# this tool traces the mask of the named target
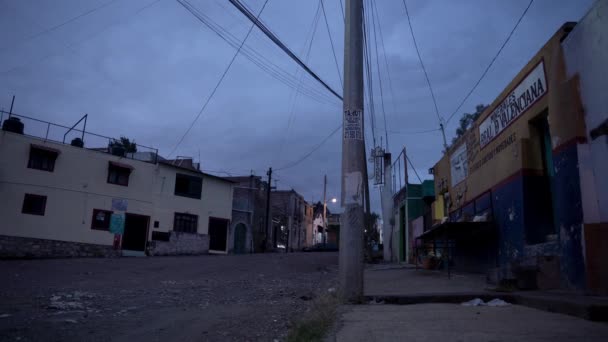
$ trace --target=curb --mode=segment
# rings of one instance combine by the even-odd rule
[[[461,292],[457,293],[437,293],[405,295],[371,295],[365,296],[366,301],[383,302],[387,304],[406,305],[437,303],[442,303],[459,304],[475,298],[479,298],[486,301],[496,298],[501,299],[512,304],[521,305],[545,311],[569,315],[592,321],[608,322],[608,301],[604,304],[596,304],[582,303],[567,297],[558,297],[554,298],[516,293],[482,292]]]

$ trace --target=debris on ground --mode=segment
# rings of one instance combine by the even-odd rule
[[[479,298],[476,298],[469,301],[461,303],[461,305],[466,306],[490,306],[494,307],[503,306],[507,306],[512,305],[498,298],[495,298],[490,301],[486,302]]]

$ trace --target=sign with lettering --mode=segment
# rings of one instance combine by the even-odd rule
[[[384,171],[383,173],[384,165],[384,149],[379,146],[373,149],[372,148],[372,153],[371,153],[374,159],[374,185],[380,185],[384,183],[383,181],[383,177]]]
[[[547,93],[547,84],[544,69],[544,62],[541,61],[512,91],[493,111],[479,126],[480,146],[482,148],[488,144],[535,103]]]
[[[452,187],[463,181],[467,177],[468,173],[468,162],[467,147],[465,142],[454,151],[450,157],[451,183]]]
[[[109,231],[112,233],[116,234],[121,235],[124,233],[124,215],[122,214],[111,214]]]
[[[360,109],[353,110],[344,110],[344,122],[343,126],[344,140],[363,140],[363,129],[362,131],[363,123],[363,111]]]

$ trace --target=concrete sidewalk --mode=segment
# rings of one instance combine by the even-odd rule
[[[455,304],[422,304],[418,305],[370,305],[344,306],[335,336],[329,339],[340,341],[484,341],[606,341],[608,337],[608,325],[559,314],[551,313],[520,306],[496,307],[467,307]]]
[[[446,272],[422,270],[406,266],[368,265],[365,271],[365,296],[368,304],[342,307],[335,333],[329,340],[346,341],[435,341],[439,339],[447,341],[510,341],[514,340],[591,341],[608,341],[608,324],[588,321],[608,319],[608,298],[579,296],[570,293],[533,291],[508,293],[492,291],[487,284],[483,275],[455,273],[449,279]],[[459,304],[474,298],[480,298],[487,301],[496,297],[516,305],[504,307],[466,307]]]

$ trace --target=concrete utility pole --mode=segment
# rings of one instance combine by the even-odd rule
[[[339,256],[339,275],[341,300],[348,302],[360,302],[363,295],[363,241],[365,182],[369,181],[364,178],[366,165],[364,158],[365,149],[363,117],[363,57],[362,0],[346,0],[345,20],[344,69],[343,133],[341,190],[341,202],[344,210],[341,217],[341,224]]]
[[[381,201],[383,221],[382,233],[383,235],[383,260],[388,262],[392,261],[392,256],[393,224],[394,217],[392,183],[392,162],[390,153],[384,153],[384,183],[381,192]]]
[[[267,251],[273,249],[272,242],[271,230],[270,213],[270,204],[271,188],[272,172],[272,168],[270,167],[267,173],[268,177],[268,181],[266,195],[267,196],[266,201],[266,206],[265,221],[266,225],[265,240],[265,245],[264,247]]]

